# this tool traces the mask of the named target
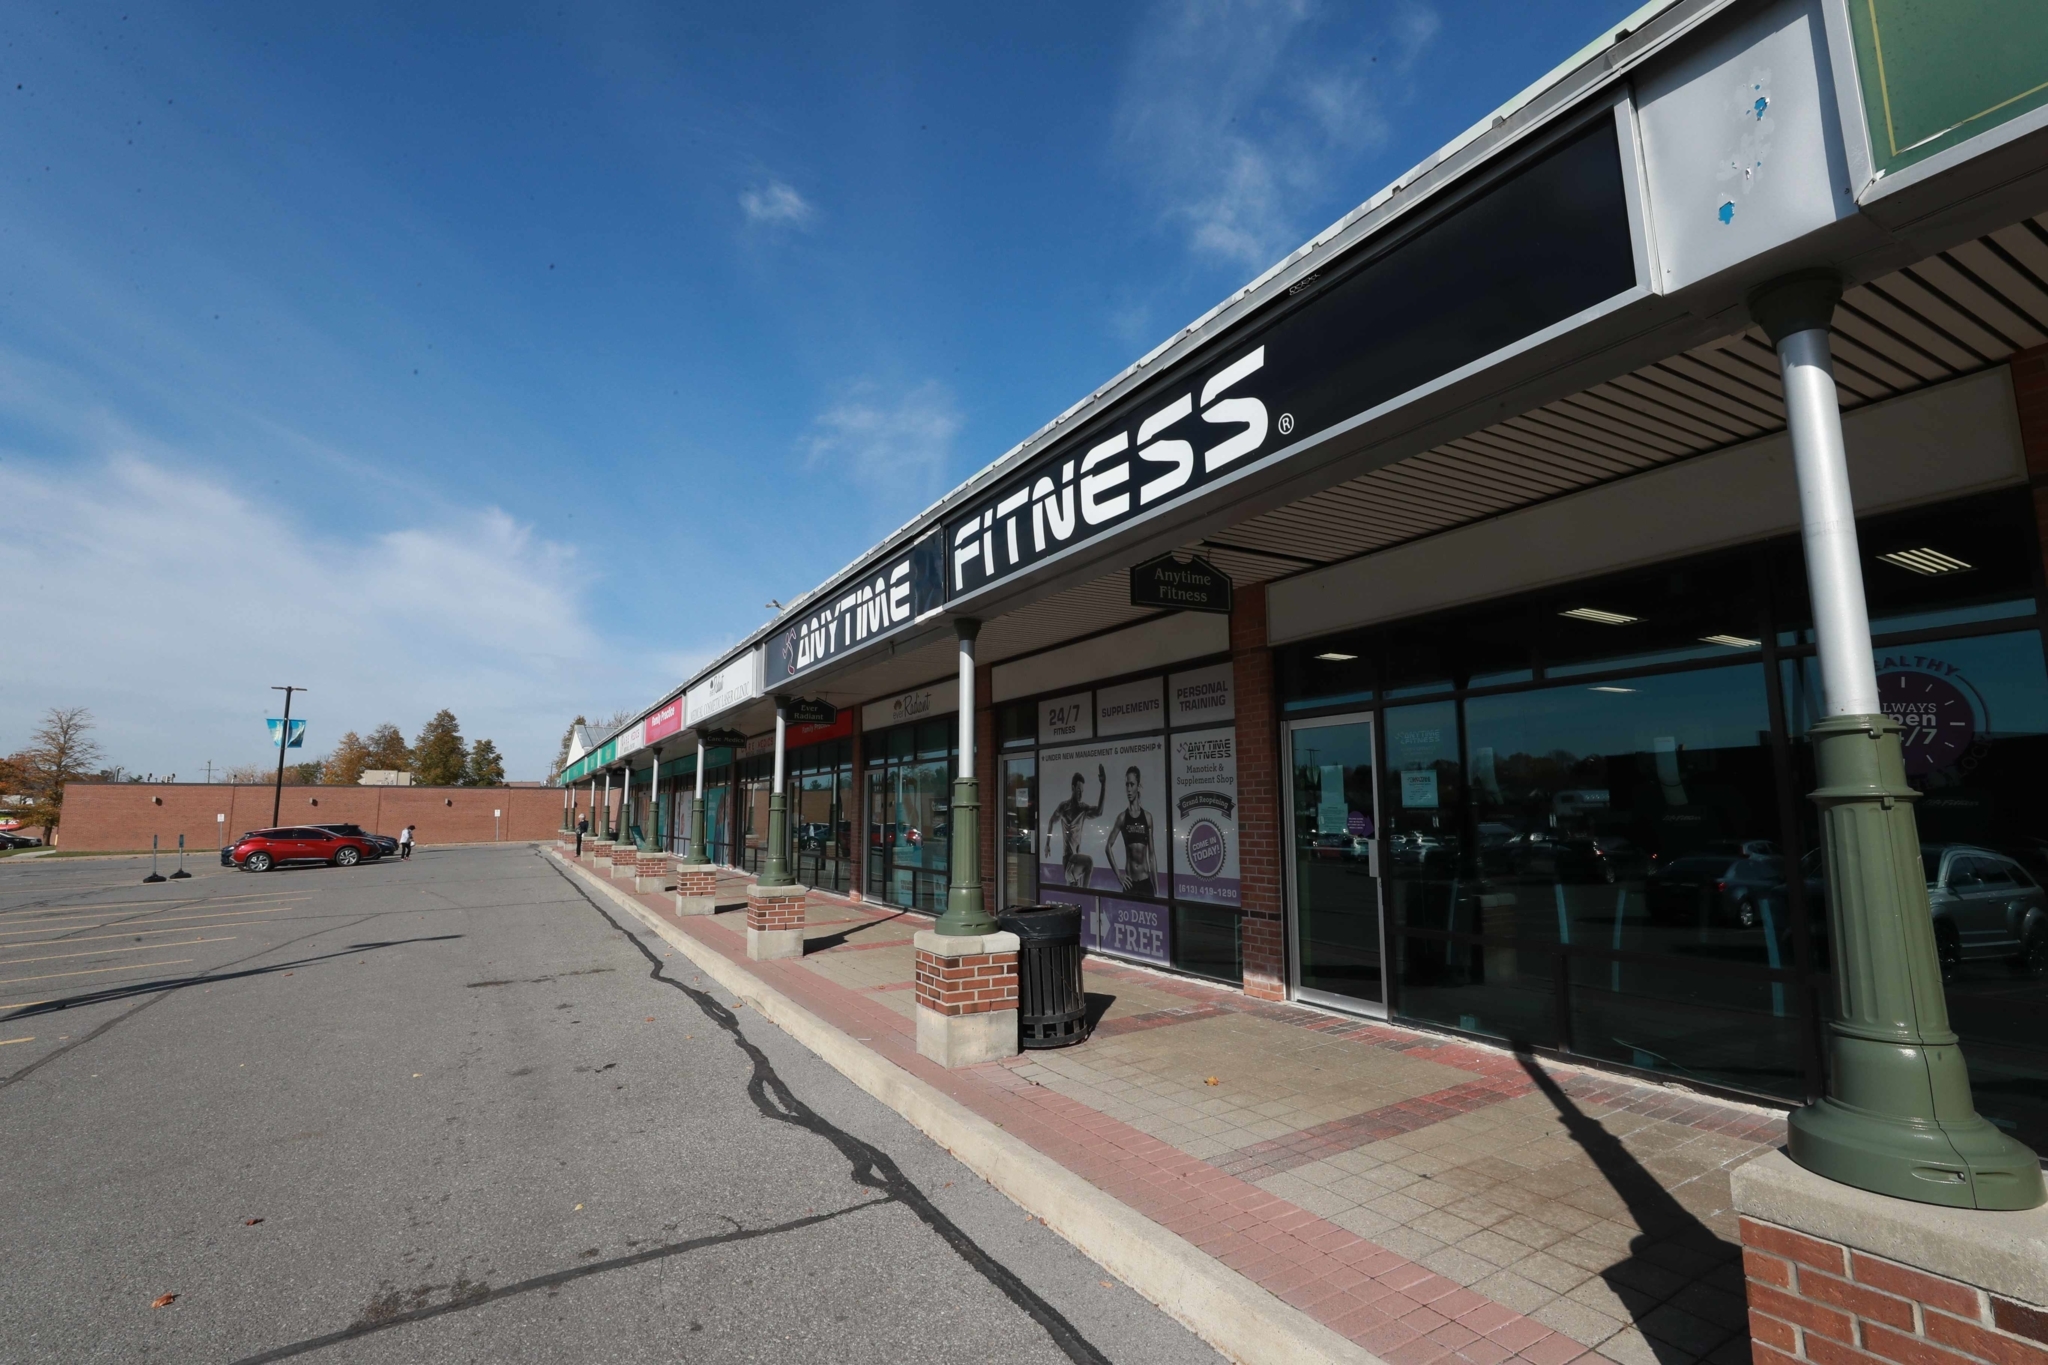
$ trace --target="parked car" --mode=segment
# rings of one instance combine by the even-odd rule
[[[377,856],[376,846],[365,838],[343,835],[318,827],[282,827],[254,832],[242,837],[228,852],[230,863],[246,871],[264,872],[278,866],[295,863],[320,863],[351,866]]]
[[[1312,859],[1319,861],[1369,862],[1371,858],[1371,838],[1342,831],[1311,835],[1309,851]]]
[[[1922,845],[1922,857],[1938,953],[1945,976],[1953,976],[1964,961],[2005,959],[2026,976],[2048,975],[2048,894],[2016,860],[1984,848],[1954,845]]]
[[[1774,846],[1766,841],[1720,841],[1676,857],[1655,868],[1644,887],[1647,912],[1653,922],[1683,925],[1737,922],[1736,900],[1729,895],[1731,881],[1737,888],[1783,882],[1783,871]]]
[[[1768,915],[1780,939],[1790,938],[1790,905],[1784,857],[1776,854],[1747,857],[1730,865],[1720,890],[1725,909],[1720,916],[1744,928],[1761,928]],[[1810,923],[1824,923],[1826,914],[1825,887],[1821,872],[1821,852],[1815,848],[1804,855],[1800,863]]]
[[[1612,884],[1624,879],[1641,877],[1649,873],[1650,859],[1628,840],[1611,836],[1566,836],[1547,831],[1536,831],[1511,837],[1496,855],[1510,876],[1562,882],[1603,882]]]
[[[6,832],[0,832],[0,848],[27,848],[40,846],[43,841],[38,837]]]
[[[376,856],[396,856],[399,847],[398,840],[394,837],[364,831],[360,826],[353,823],[330,823],[312,827],[331,831],[344,836],[365,839],[376,845],[378,852]]]

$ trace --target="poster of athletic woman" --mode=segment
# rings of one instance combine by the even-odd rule
[[[1237,782],[1234,727],[1175,733],[1171,738],[1171,752],[1174,891],[1177,898],[1233,906],[1241,902],[1236,812]]]
[[[1061,889],[1102,891],[1117,895],[1164,898],[1168,892],[1167,846],[1170,836],[1163,739],[1113,739],[1040,751],[1039,773],[1042,826],[1039,831],[1041,897],[1058,901]]]

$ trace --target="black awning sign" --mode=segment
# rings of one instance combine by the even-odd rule
[[[824,700],[813,698],[793,698],[785,703],[785,714],[787,725],[828,725],[837,721],[838,707]]]
[[[1233,581],[1223,572],[1202,559],[1179,560],[1168,553],[1135,566],[1130,569],[1130,599],[1133,606],[1157,609],[1228,613],[1232,609]]]

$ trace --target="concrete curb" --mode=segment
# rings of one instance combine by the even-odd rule
[[[1231,1360],[1247,1365],[1310,1365],[1330,1361],[1348,1365],[1386,1365],[1380,1358],[1324,1326],[922,1080],[862,1045],[708,947],[660,920],[623,891],[547,849],[543,852],[682,953],[694,966],[949,1151],[966,1166]]]

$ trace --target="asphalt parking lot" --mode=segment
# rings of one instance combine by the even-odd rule
[[[527,846],[424,850],[411,861],[249,875],[197,864],[191,881],[142,886],[147,859],[0,863],[0,1128],[10,1198],[0,1204],[0,1360],[670,1361],[1206,1361],[1215,1354],[796,1044],[616,921]]]

